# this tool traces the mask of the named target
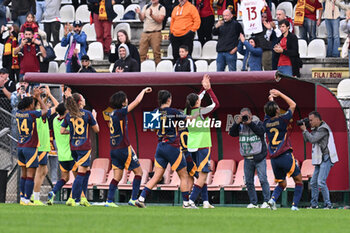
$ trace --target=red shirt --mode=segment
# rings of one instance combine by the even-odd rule
[[[318,0],[306,0],[305,11],[305,17],[306,17],[312,20],[316,21],[316,11],[319,9],[323,9],[322,5],[321,4]]]
[[[20,59],[20,74],[24,74],[27,72],[40,72],[40,67],[39,58],[36,53],[40,51],[35,44],[27,45],[26,43],[21,51],[23,54]]]
[[[34,32],[34,33],[38,33],[38,24],[34,22],[26,22],[21,26],[20,31],[22,33],[24,33],[25,29],[28,28],[32,28]]]
[[[291,62],[289,57],[281,53],[279,58],[278,65],[279,66],[292,66]],[[280,42],[280,46],[281,46],[283,50],[287,50],[287,38],[285,37],[283,37]]]
[[[203,18],[213,15],[214,15],[213,2],[213,0],[197,0],[196,2],[196,6],[199,12],[200,17]],[[202,7],[199,6],[202,5]]]

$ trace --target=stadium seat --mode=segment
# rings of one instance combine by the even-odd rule
[[[51,61],[50,63],[49,61],[48,73],[58,73],[59,68],[58,67],[58,63],[55,61]]]
[[[101,183],[97,183],[95,184],[98,190],[99,189],[109,189],[110,182],[111,182],[114,177],[114,171],[112,168],[108,173],[107,180]],[[126,170],[123,171],[123,176],[121,180],[118,184],[118,185],[121,184],[126,184],[128,177],[128,171]]]
[[[162,57],[162,59],[171,59],[169,60],[173,59],[172,51],[172,47],[171,44],[169,44],[167,50],[167,57]]]
[[[238,71],[242,71],[243,65],[243,61],[241,60],[237,60],[236,65],[236,70]]]
[[[235,174],[233,184],[227,185],[225,185],[224,190],[227,191],[231,191],[242,190],[243,187],[245,187],[244,176],[244,159],[242,159],[238,164],[237,171]]]
[[[217,41],[210,40],[212,41],[207,41],[204,45],[202,49],[202,59],[215,59],[217,58],[217,54],[216,49]]]
[[[236,164],[234,160],[230,159],[223,159],[219,161],[218,162],[216,169],[216,172],[220,170],[232,170],[234,174],[236,170]]]
[[[129,23],[120,23],[118,24],[117,25],[114,30],[113,36],[113,40],[117,40],[117,35],[118,31],[122,29],[126,31],[128,35],[130,41],[132,37],[131,33],[131,29]]]
[[[71,5],[65,5],[60,8],[61,23],[72,22],[75,20],[75,10],[73,6]]]
[[[276,10],[283,9],[285,10],[287,16],[291,18],[293,17],[293,6],[291,2],[283,2],[279,3]]]
[[[340,23],[339,30],[339,34],[340,38],[344,38],[343,39],[347,38],[348,35],[346,35],[348,34],[343,31],[345,30],[342,30],[342,27],[345,23],[346,25],[346,20],[344,19],[345,20],[341,20]]]
[[[58,43],[54,48],[55,53],[56,57],[55,59],[56,61],[60,61],[64,60],[65,55],[68,47],[62,47],[60,43]]]
[[[300,39],[301,38],[300,33],[300,31],[299,26],[294,26],[294,33],[297,37],[298,38]]]
[[[323,39],[327,38],[327,34],[328,34],[327,32],[325,20],[323,20],[320,25],[321,26],[316,27],[316,34],[317,38],[319,38]]]
[[[61,41],[64,36],[64,28],[63,24],[60,25],[59,36],[59,40]],[[51,41],[53,41],[53,35],[51,35]]]
[[[155,72],[156,70],[156,66],[154,61],[152,60],[146,60],[142,62],[141,65],[141,72]]]
[[[237,52],[237,59],[243,60],[244,58],[244,57],[241,53]]]
[[[198,41],[193,41],[193,48],[192,55],[191,55],[193,59],[200,59],[201,57],[202,51],[202,47],[200,42]]]
[[[88,6],[85,4],[81,5],[77,8],[75,15],[75,20],[79,20],[84,23],[89,23],[90,21],[90,11],[88,10]]]
[[[271,14],[273,19],[276,19],[276,8],[275,3],[272,2],[271,5]]]
[[[90,60],[103,60],[104,54],[103,50],[103,46],[102,43],[98,42],[94,42],[90,44],[89,45],[89,51],[88,49],[87,55],[89,56]]]
[[[131,4],[129,5],[125,8],[124,13],[125,14],[130,11],[135,11],[136,8],[140,8],[141,7],[137,4]],[[138,14],[134,14],[136,15],[136,20],[139,21],[139,16]]]
[[[107,158],[97,158],[93,161],[91,169],[92,168],[101,168],[105,170],[107,173],[110,169],[110,160]]]
[[[122,18],[124,14],[124,6],[121,4],[115,4],[114,6],[113,4],[113,9],[117,15],[117,17],[112,21],[115,22],[120,21]]]
[[[299,50],[299,54],[301,58],[306,58],[307,56],[307,51],[308,49],[306,40],[300,39],[298,41]]]
[[[106,181],[106,171],[102,168],[93,168],[92,167],[91,172],[88,183],[89,187],[90,186],[103,183]]]
[[[308,57],[311,58],[325,58],[326,56],[326,46],[324,40],[320,39],[315,39],[311,41],[308,46]]]
[[[173,72],[174,70],[172,61],[168,60],[163,60],[159,63],[158,64],[156,68],[156,72]]]
[[[162,184],[158,186],[162,189],[160,190],[178,190],[178,189],[180,185],[180,179],[177,173],[178,172],[174,172],[172,176],[171,181],[169,184]]]
[[[337,87],[337,98],[340,99],[346,99],[350,98],[350,79],[344,79],[340,81]]]
[[[82,27],[82,31],[84,31],[87,36],[87,39],[85,39],[89,42],[92,41],[96,41],[96,32],[94,26],[94,24],[86,24]]]
[[[58,72],[61,73],[66,73],[66,66],[65,62],[62,62],[59,67],[59,68]]]
[[[231,185],[233,181],[233,171],[231,170],[217,170],[214,175],[212,183],[209,185],[208,186],[208,191],[217,191],[219,190],[226,185]]]
[[[301,168],[302,179],[305,180],[307,180],[312,177],[314,170],[314,166],[312,165],[312,161],[311,159],[307,159],[303,161]]]
[[[113,73],[113,71],[114,63],[110,64],[109,68],[109,72],[112,73]]]
[[[208,68],[208,72],[216,72],[217,70],[216,64],[216,60],[215,60],[211,62]]]
[[[195,60],[195,64],[196,66],[197,72],[208,72],[208,64],[206,60],[197,60],[196,62]]]

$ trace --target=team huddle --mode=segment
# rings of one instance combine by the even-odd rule
[[[183,208],[198,209],[195,203],[200,195],[203,201],[203,208],[215,208],[208,202],[208,193],[206,181],[210,168],[210,158],[212,145],[210,128],[198,128],[198,124],[190,125],[185,128],[180,128],[168,122],[192,120],[204,122],[210,120],[210,116],[220,105],[218,100],[211,87],[210,78],[206,73],[201,81],[202,89],[198,94],[192,93],[187,96],[185,109],[181,111],[171,107],[172,101],[172,94],[166,90],[159,90],[158,95],[158,107],[156,111],[160,113],[161,126],[156,131],[158,142],[154,162],[154,175],[146,184],[139,196],[142,174],[142,170],[136,154],[129,142],[127,114],[140,104],[145,94],[152,92],[152,88],[148,87],[142,90],[135,99],[129,104],[127,96],[123,91],[118,91],[110,97],[109,104],[114,109],[109,118],[110,140],[110,154],[113,172],[113,178],[110,183],[105,207],[117,207],[114,198],[119,183],[122,178],[124,169],[135,172],[132,184],[132,194],[128,204],[142,208],[146,207],[145,202],[151,191],[161,179],[169,162],[172,170],[177,172],[180,180],[180,189],[182,194]],[[36,87],[33,92],[33,96],[23,98],[18,105],[16,117],[19,132],[18,149],[18,163],[22,169],[20,188],[22,205],[46,205],[40,201],[40,188],[47,171],[47,150],[43,149],[46,144],[39,135],[49,135],[48,117],[57,112],[53,122],[53,129],[61,172],[61,178],[49,193],[47,204],[53,205],[55,196],[69,179],[69,172],[72,171],[75,177],[72,187],[72,192],[66,203],[70,206],[91,206],[86,197],[89,177],[90,176],[91,142],[89,135],[89,127],[98,134],[99,128],[96,118],[96,111],[85,111],[85,98],[80,94],[76,93],[67,95],[64,103],[58,103],[46,88],[46,92],[54,105],[50,110],[41,97],[43,89]],[[272,210],[276,209],[276,202],[281,193],[286,186],[286,176],[292,176],[296,184],[292,210],[297,210],[302,191],[302,184],[300,170],[292,154],[292,149],[289,141],[287,128],[296,106],[295,102],[274,88],[269,94],[269,100],[264,108],[265,114],[264,127],[269,142],[268,147],[271,157],[271,161],[277,185],[268,204]],[[289,110],[282,115],[278,106],[273,100],[279,96],[289,104]],[[207,94],[212,102],[207,106],[202,108],[202,99]]]

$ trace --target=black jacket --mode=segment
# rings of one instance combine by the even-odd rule
[[[128,46],[129,50],[129,56],[137,61],[139,67],[140,69],[140,64],[141,64],[140,60],[140,56],[137,47],[130,43],[125,44]],[[111,63],[115,63],[119,58],[120,60],[119,55],[117,51],[120,44],[116,44],[116,53],[110,53],[109,58],[109,62]]]
[[[214,25],[212,32],[213,35],[218,35],[218,39],[217,46],[216,48],[217,52],[228,52],[238,46],[238,40],[241,32],[243,34],[243,30],[241,25],[236,20],[232,19],[231,21],[223,23],[225,24],[217,29]]]
[[[187,58],[180,58],[176,61],[174,71],[177,72],[196,72],[196,66],[194,62],[190,56],[185,57]]]
[[[79,73],[94,73],[97,71],[91,66],[86,67],[88,68],[83,67],[77,72]]]
[[[276,34],[274,30],[272,30],[272,33],[269,40],[267,40],[265,36],[266,34],[267,29],[264,25],[263,27],[263,31],[259,33],[255,34],[252,34],[252,36],[253,36],[257,39],[259,46],[260,47],[264,50],[262,51],[271,51],[273,47],[272,45],[273,41],[277,39]]]
[[[35,16],[36,12],[36,1],[34,0],[5,0],[3,3],[4,6],[8,6],[11,1],[12,3],[12,12],[11,10],[12,16],[12,20],[15,21],[18,17],[19,16],[25,15],[29,12],[32,12]]]
[[[300,68],[301,68],[303,64],[301,59],[300,59],[298,47],[298,40],[297,36],[292,33],[288,32],[287,39],[287,48],[285,51],[284,49],[282,54],[283,54],[289,57],[292,64],[292,68],[293,76],[295,76],[300,77]],[[280,42],[283,37],[283,35],[278,39],[278,43],[280,43]],[[280,54],[277,54],[277,55],[279,59]]]
[[[115,72],[116,68],[119,67],[125,70],[122,72],[139,72],[140,70],[139,66],[136,60],[128,56],[125,60],[121,59],[117,60],[114,65],[112,73],[113,72]]]

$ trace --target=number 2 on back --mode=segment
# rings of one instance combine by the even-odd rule
[[[280,145],[278,144],[282,141],[277,141],[277,140],[279,133],[278,129],[276,128],[271,128],[270,131],[270,133],[274,133],[274,136],[271,142],[273,146],[274,145]]]

